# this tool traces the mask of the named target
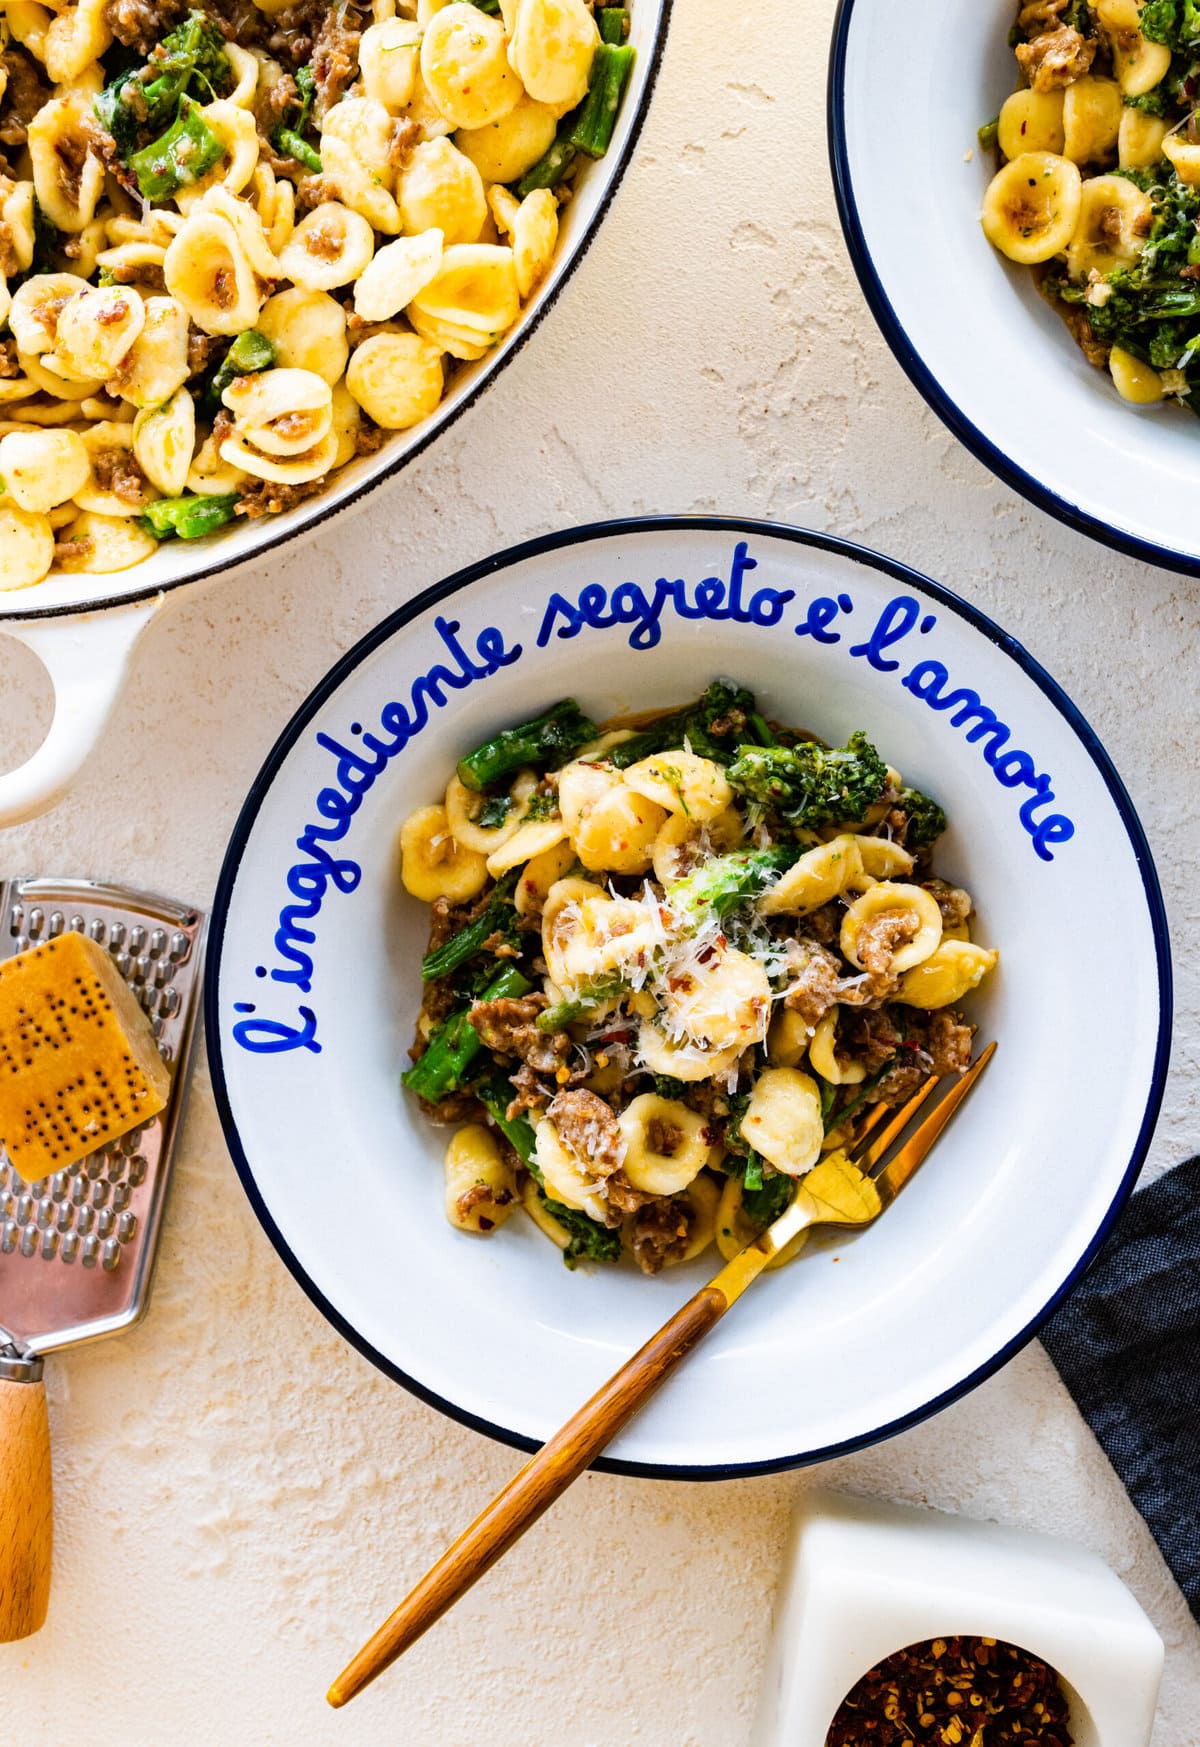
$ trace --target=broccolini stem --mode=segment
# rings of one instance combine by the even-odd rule
[[[514,1090],[507,1080],[499,1077],[480,1082],[474,1089],[476,1096],[493,1119],[497,1127],[513,1147],[538,1184],[542,1184],[542,1174],[533,1160],[535,1141],[534,1129],[526,1116],[520,1114],[511,1120],[506,1113]]]
[[[265,335],[252,328],[244,331],[236,336],[210,381],[203,397],[203,409],[213,416],[221,409],[223,392],[237,377],[260,372],[274,365],[276,358],[275,346]]]
[[[621,7],[603,7],[596,11],[595,15],[602,43],[620,45],[627,38],[630,15],[628,9]]]
[[[565,179],[577,155],[577,147],[566,138],[556,138],[542,156],[516,185],[515,192],[518,199],[523,200],[531,193],[540,189],[554,188]]]
[[[610,145],[625,86],[636,57],[636,50],[630,45],[617,46],[602,41],[597,48],[590,75],[588,92],[568,139],[570,144],[594,159],[603,158]]]
[[[290,128],[279,126],[273,132],[271,138],[275,149],[283,155],[290,156],[313,174],[321,174],[323,169],[321,157],[315,149],[305,141],[299,133]]]
[[[620,993],[625,985],[618,976],[593,984],[581,990],[576,994],[546,1008],[537,1016],[536,1025],[538,1030],[548,1033],[559,1031],[567,1025],[591,1014],[600,1006]]]
[[[540,716],[520,726],[505,730],[460,761],[457,767],[459,778],[468,789],[480,791],[521,768],[531,766],[540,771],[556,767],[581,745],[596,737],[597,728],[583,713],[573,698],[560,701]]]
[[[419,1097],[434,1104],[461,1088],[468,1069],[484,1046],[478,1034],[469,1021],[470,1007],[453,1012],[433,1035],[426,1051],[401,1077],[402,1083]],[[510,967],[501,972],[486,988],[480,999],[488,1001],[527,994],[532,986],[519,970]]]
[[[422,961],[422,977],[426,982],[451,974],[481,950],[484,942],[503,924],[505,909],[510,909],[519,871],[515,869],[496,885],[484,910],[476,919],[434,952],[426,954]]]
[[[162,498],[148,504],[139,519],[140,525],[156,539],[165,539],[174,536],[188,540],[202,537],[235,518],[238,493],[209,495],[186,495],[174,498]]]

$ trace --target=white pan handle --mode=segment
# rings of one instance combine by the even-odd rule
[[[100,739],[122,688],[135,644],[163,602],[161,594],[145,601],[99,613],[0,623],[0,634],[12,636],[30,648],[46,667],[55,691],[54,715],[47,736],[35,753],[17,769],[0,776],[0,828],[22,823],[48,810],[66,793]]]

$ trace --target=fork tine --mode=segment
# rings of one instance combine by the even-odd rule
[[[882,1102],[869,1107],[867,1114],[863,1118],[856,1137],[848,1151],[860,1146],[888,1115],[890,1107]]]
[[[882,1130],[861,1153],[853,1150],[850,1155],[853,1163],[863,1172],[869,1172],[900,1134],[933,1091],[937,1083],[936,1078],[930,1077],[922,1083],[915,1094],[899,1110],[892,1111],[886,1106],[879,1106],[891,1118]]]
[[[914,1174],[956,1111],[990,1063],[997,1046],[993,1040],[928,1114],[920,1126],[884,1169],[875,1177],[874,1182],[885,1208],[891,1203]]]

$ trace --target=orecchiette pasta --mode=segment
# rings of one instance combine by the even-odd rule
[[[518,0],[508,53],[512,65],[529,96],[564,114],[584,98],[597,43],[597,27],[583,0]]]
[[[418,810],[406,820],[400,835],[401,875],[404,886],[414,896],[427,902],[442,897],[459,904],[478,895],[487,882],[486,859],[476,852],[463,849],[451,836],[444,806],[431,806]]]
[[[264,299],[261,286],[228,220],[215,213],[201,210],[191,216],[168,247],[162,268],[168,292],[184,309],[192,322],[206,334],[234,336],[254,326]]]
[[[355,349],[346,372],[346,384],[351,394],[375,424],[389,431],[409,428],[434,411],[441,397],[444,377],[441,350],[435,345],[412,333],[388,333],[374,335]]]
[[[507,185],[518,181],[537,164],[553,144],[558,125],[556,110],[523,94],[515,107],[504,116],[478,128],[457,130],[455,145],[473,164],[486,185]]]
[[[687,751],[653,755],[633,765],[624,772],[624,781],[627,787],[673,813],[702,826],[727,810],[733,797],[732,791],[720,766],[713,761]]]
[[[415,21],[396,17],[373,23],[362,35],[359,45],[359,64],[363,84],[368,96],[382,104],[393,115],[401,113],[411,101],[423,34]]]
[[[58,231],[71,235],[81,232],[94,216],[104,184],[104,163],[92,149],[85,103],[78,95],[53,99],[42,107],[28,125],[28,142],[36,200],[45,216]]]
[[[6,493],[21,510],[43,514],[70,499],[83,486],[89,475],[89,455],[79,434],[68,430],[46,430],[26,433],[11,432],[0,439],[0,474]]]
[[[195,445],[195,412],[193,400],[187,388],[180,386],[166,403],[142,409],[133,423],[133,451],[142,472],[164,496],[178,496],[184,491]]]
[[[859,1084],[865,1077],[865,1065],[860,1061],[846,1061],[839,1059],[837,1052],[837,1030],[839,1009],[835,1006],[821,1019],[811,1037],[808,1053],[811,1067],[828,1085]]]
[[[416,235],[399,238],[378,250],[354,284],[354,312],[368,322],[385,321],[398,314],[436,277],[441,267],[444,251],[444,236],[441,230],[432,228]]]
[[[55,539],[53,529],[46,515],[19,508],[15,501],[0,500],[0,584],[6,588],[22,588],[40,581],[48,572],[54,560]]]
[[[84,287],[64,305],[58,316],[53,351],[58,363],[79,380],[105,379],[115,371],[138,338],[144,324],[145,306],[136,292],[129,287]]]
[[[935,1009],[952,1005],[976,987],[998,962],[998,954],[966,941],[943,939],[934,952],[921,963],[906,972],[902,978],[898,998],[909,1005],[921,1009]]]
[[[918,965],[935,951],[942,937],[942,916],[935,897],[923,887],[899,882],[879,882],[850,904],[841,923],[840,942],[843,954],[861,970],[874,968],[868,961],[880,956],[894,975]]]
[[[767,916],[786,913],[801,914],[816,909],[865,882],[862,846],[858,836],[846,833],[806,851],[759,900],[760,913]]]
[[[481,1124],[471,1124],[457,1131],[449,1143],[444,1157],[446,1218],[459,1229],[479,1233],[489,1233],[507,1219],[518,1201],[515,1172],[501,1153],[493,1133]]]
[[[769,1067],[755,1081],[741,1126],[744,1139],[780,1172],[793,1177],[801,1175],[815,1164],[820,1156],[824,1130],[820,1091],[815,1079],[797,1068]]]
[[[440,110],[458,128],[475,129],[499,120],[512,111],[522,94],[522,84],[508,62],[508,40],[503,23],[462,0],[441,8],[425,29],[419,61],[427,92]]]
[[[624,1144],[623,1170],[633,1188],[654,1196],[671,1196],[687,1189],[707,1163],[711,1149],[704,1117],[676,1099],[668,1099],[655,1093],[643,1093],[633,1099],[622,1111],[617,1122]]]
[[[550,269],[558,246],[558,203],[587,161],[605,151],[616,115],[591,107],[561,122],[587,95],[594,68],[619,92],[635,51],[601,36],[584,0],[504,0],[497,11],[455,0],[373,0],[366,29],[350,29],[330,0],[327,42],[311,19],[287,20],[285,0],[261,0],[238,15],[237,32],[197,5],[152,45],[129,44],[132,14],[116,24],[112,0],[6,0],[0,87],[0,129],[12,118],[27,146],[0,181],[6,275],[0,279],[0,319],[14,337],[19,375],[0,380],[0,404],[24,430],[137,426],[121,446],[101,433],[87,453],[120,455],[120,492],[91,465],[75,496],[69,444],[61,444],[58,559],[74,568],[138,561],[151,538],[194,537],[235,516],[280,512],[321,487],[330,473],[434,415],[459,367],[484,360],[515,325]],[[308,406],[287,407],[296,435],[282,449],[221,397],[233,380],[273,370],[319,376],[331,392],[322,429],[304,431]],[[45,558],[44,529],[20,528],[7,574],[24,578]],[[102,521],[129,521],[162,492],[157,512],[118,540]],[[92,519],[87,534],[68,541],[69,505]],[[542,820],[523,841],[551,849]],[[227,499],[196,514],[193,498]],[[566,142],[587,113],[586,137]]]
[[[405,230],[410,236],[429,230],[440,230],[446,245],[475,243],[481,233],[488,211],[482,176],[474,164],[444,136],[424,141],[414,150],[398,180],[397,203]]]

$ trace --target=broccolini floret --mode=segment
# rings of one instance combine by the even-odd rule
[[[233,84],[233,71],[222,33],[203,11],[193,10],[177,28],[167,34],[143,67],[124,72],[93,99],[94,112],[102,127],[111,135],[122,160],[127,163],[139,147],[171,126],[176,120],[181,99],[192,89],[202,104],[226,94]]]
[[[739,851],[707,861],[666,889],[666,898],[677,925],[700,927],[711,913],[722,918],[738,905],[765,892],[796,858],[795,851],[787,848]]]
[[[904,837],[905,846],[911,850],[915,850],[931,846],[946,829],[946,817],[944,811],[936,801],[914,788],[906,787],[899,794],[895,805],[907,815]]]
[[[757,710],[756,698],[751,692],[722,679],[713,680],[699,700],[662,716],[628,740],[613,747],[608,755],[615,767],[623,769],[663,750],[680,748],[686,743],[694,753],[727,765],[743,742],[769,743],[771,736]]]
[[[802,743],[793,747],[743,747],[727,774],[731,786],[748,800],[794,826],[811,827],[829,824],[862,822],[887,789],[888,768],[864,733],[856,730],[845,747],[828,749],[816,743]]]

